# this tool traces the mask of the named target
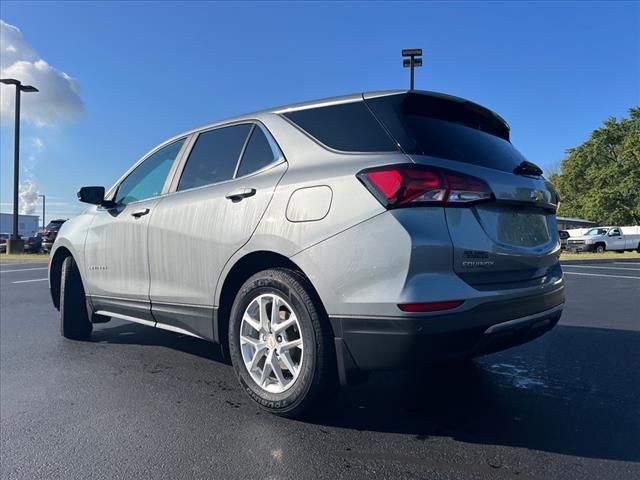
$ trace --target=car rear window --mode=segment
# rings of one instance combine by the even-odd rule
[[[290,120],[311,136],[326,146],[336,150],[347,152],[379,152],[398,151],[397,147],[372,114],[363,101],[307,109],[283,113]]]
[[[454,160],[500,170],[512,172],[525,158],[509,141],[508,127],[489,112],[471,103],[462,103],[437,97],[409,93],[367,99],[367,104],[406,153],[431,156]]]

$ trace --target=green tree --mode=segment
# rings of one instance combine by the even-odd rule
[[[640,106],[629,109],[629,117],[618,121],[614,118],[607,119],[602,128],[596,129],[585,143],[567,151],[567,157],[562,161],[559,172],[550,173],[549,179],[559,191],[561,198],[561,204],[559,215],[583,218],[596,221],[603,225],[621,225],[640,224]]]

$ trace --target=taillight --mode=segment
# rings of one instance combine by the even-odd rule
[[[461,173],[435,167],[428,167],[411,164],[370,168],[359,172],[357,176],[360,180],[385,207],[392,208],[416,205],[466,205],[493,199],[493,194],[490,188],[483,180]]]

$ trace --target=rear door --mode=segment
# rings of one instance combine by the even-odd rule
[[[498,288],[518,285],[536,279],[540,279],[557,267],[560,249],[555,216],[557,196],[551,184],[543,178],[535,165],[528,163],[510,142],[508,126],[496,115],[480,106],[468,102],[441,96],[426,96],[410,93],[366,100],[372,110],[415,163],[435,166],[466,174],[484,180],[493,191],[494,201],[469,206],[445,207],[449,232],[454,248],[454,271],[468,283],[477,287]]]
[[[249,240],[270,201],[276,185],[286,169],[286,163],[276,144],[265,129],[258,123],[244,123],[204,131],[198,135],[182,169],[176,177],[175,191],[162,199],[151,221],[149,243],[151,278],[150,294],[154,318],[160,323],[207,338],[212,338],[212,319],[214,292],[219,275],[229,258]]]

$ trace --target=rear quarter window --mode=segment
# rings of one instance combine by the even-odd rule
[[[273,151],[268,139],[260,127],[256,125],[253,129],[239,165],[236,177],[244,176],[260,170],[273,163],[277,160],[276,153]]]
[[[322,107],[312,108],[284,113],[284,116],[322,144],[333,149],[346,152],[386,152],[398,150],[396,145],[377,121],[363,101]]]

